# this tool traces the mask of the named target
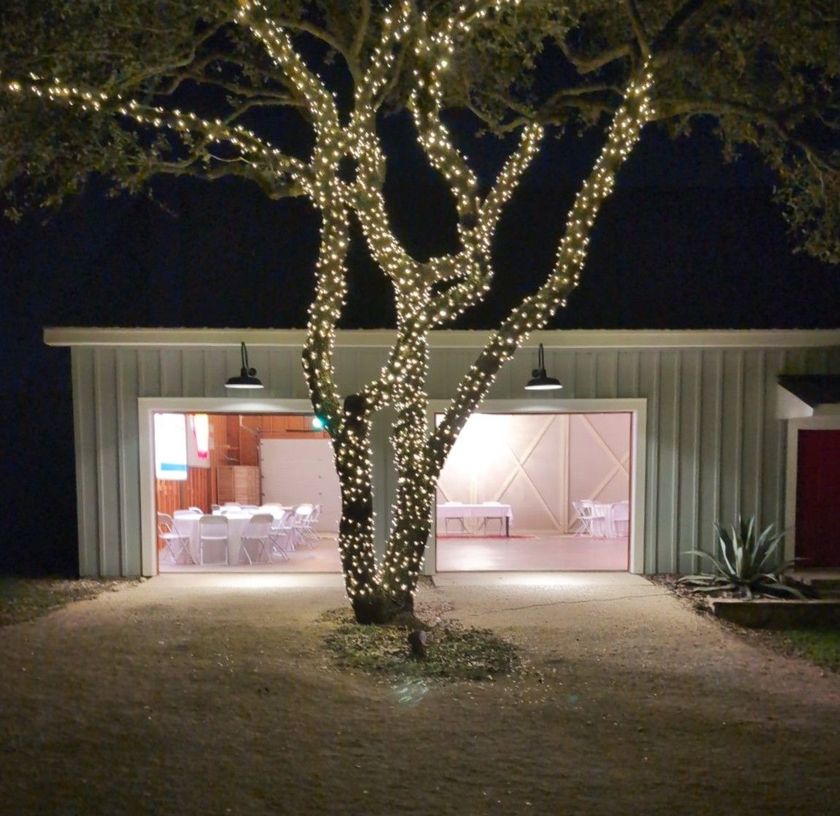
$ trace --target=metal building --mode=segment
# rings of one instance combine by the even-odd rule
[[[646,573],[688,571],[697,566],[685,550],[713,548],[713,522],[731,522],[739,512],[786,531],[786,557],[797,556],[798,494],[811,490],[805,467],[833,474],[838,468],[832,456],[823,465],[813,459],[840,439],[840,405],[820,384],[835,383],[840,372],[840,330],[574,331],[539,332],[500,374],[482,410],[504,412],[624,411],[633,415],[632,515],[629,570]],[[157,568],[150,440],[152,414],[164,410],[284,413],[310,410],[299,358],[305,335],[302,330],[47,328],[43,334],[46,344],[71,348],[80,574],[87,576],[156,575]],[[435,407],[443,406],[486,338],[486,332],[433,332],[429,392]],[[379,371],[392,337],[391,331],[340,331],[335,371],[343,394],[354,391]],[[377,520],[382,527],[388,523],[388,417],[375,424]],[[240,369],[240,342],[247,342],[251,360],[266,387],[259,396],[231,397],[224,387],[225,380]],[[563,383],[564,390],[534,397],[525,391],[539,341],[544,344],[546,369]],[[799,439],[811,433],[807,457],[799,455]],[[829,562],[839,555],[836,547],[824,556]]]

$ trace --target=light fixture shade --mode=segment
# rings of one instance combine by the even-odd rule
[[[264,388],[263,384],[256,376],[256,369],[249,367],[246,346],[244,342],[241,345],[241,357],[242,365],[239,376],[235,376],[228,379],[225,384],[225,387],[231,389],[260,389]]]
[[[555,378],[547,376],[545,369],[534,369],[532,377],[525,386],[525,390],[555,390],[563,388],[562,384]]]
[[[532,377],[524,387],[527,390],[553,390],[562,389],[563,387],[559,380],[553,377],[548,376],[545,368],[544,359],[544,352],[543,345],[540,343],[538,353],[538,367],[532,370]]]

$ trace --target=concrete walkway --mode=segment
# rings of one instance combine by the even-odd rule
[[[338,576],[228,575],[163,576],[0,632],[0,814],[390,814],[662,814],[782,814],[803,806],[827,816],[839,812],[840,678],[766,650],[691,612],[662,589],[635,575],[579,574],[440,575],[418,595],[418,608],[501,633],[519,644],[530,668],[522,678],[482,684],[397,683],[335,670],[320,645],[329,627],[319,616],[345,603]]]

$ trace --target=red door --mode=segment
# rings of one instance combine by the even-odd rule
[[[800,430],[798,440],[798,463],[795,550],[797,568],[827,567],[840,568],[840,430]]]

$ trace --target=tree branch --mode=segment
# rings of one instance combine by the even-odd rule
[[[112,96],[102,91],[90,91],[56,82],[44,83],[33,81],[25,83],[13,80],[0,84],[0,90],[15,94],[27,93],[50,102],[83,112],[100,113],[108,111],[138,125],[150,127],[159,132],[164,129],[186,140],[199,135],[202,147],[214,143],[227,144],[242,155],[243,159],[255,167],[262,163],[266,173],[284,175],[299,183],[304,191],[311,191],[311,178],[308,166],[300,160],[287,155],[241,125],[229,125],[220,120],[212,122],[203,119],[194,114],[142,104],[134,100],[125,101],[118,95]]]
[[[647,34],[637,6],[636,0],[624,0],[625,4],[625,8],[631,23],[632,28],[640,51],[644,59],[648,58],[651,52]]]
[[[804,112],[801,108],[774,111],[732,100],[703,100],[679,99],[663,97],[657,99],[656,121],[683,116],[709,115],[718,116],[734,116],[754,124],[760,124],[772,130],[787,143],[798,148],[824,170],[835,172],[840,171],[840,155],[819,145],[802,133],[798,133],[788,124],[791,120],[800,118]]]
[[[704,15],[711,13],[718,6],[730,0],[687,0],[683,4],[654,38],[650,47],[655,60],[664,56],[678,43],[684,32],[691,25],[695,25],[702,21]]]
[[[304,97],[310,109],[312,119],[318,130],[335,129],[339,127],[337,106],[334,99],[321,80],[308,68],[298,52],[294,48],[287,33],[269,17],[265,16],[265,10],[260,0],[243,0],[237,15],[237,21],[247,26],[254,36],[262,42],[268,54],[285,73],[291,83]],[[258,9],[263,15],[260,20],[255,20],[252,8]]]
[[[633,50],[629,43],[623,43],[592,57],[583,57],[573,53],[565,42],[560,42],[559,47],[566,58],[575,68],[579,74],[584,75],[593,73],[614,62],[630,58],[633,54]]]
[[[615,115],[605,144],[590,174],[577,196],[567,218],[566,231],[559,245],[554,269],[537,292],[515,307],[494,333],[476,361],[462,379],[441,423],[430,435],[430,478],[437,476],[454,441],[467,419],[488,392],[497,373],[532,331],[543,326],[577,284],[586,255],[590,231],[601,205],[612,191],[616,174],[638,141],[643,124],[650,119],[649,90],[652,80],[646,64],[641,67],[639,75],[629,82],[623,103]]]
[[[352,49],[345,46],[339,40],[324,29],[308,21],[302,19],[280,18],[275,18],[274,23],[281,28],[304,32],[320,40],[330,48],[343,57],[349,71],[356,82],[360,79],[361,71],[355,54]]]
[[[354,58],[358,58],[360,54],[366,38],[370,19],[370,0],[361,0],[360,18],[350,51]]]

